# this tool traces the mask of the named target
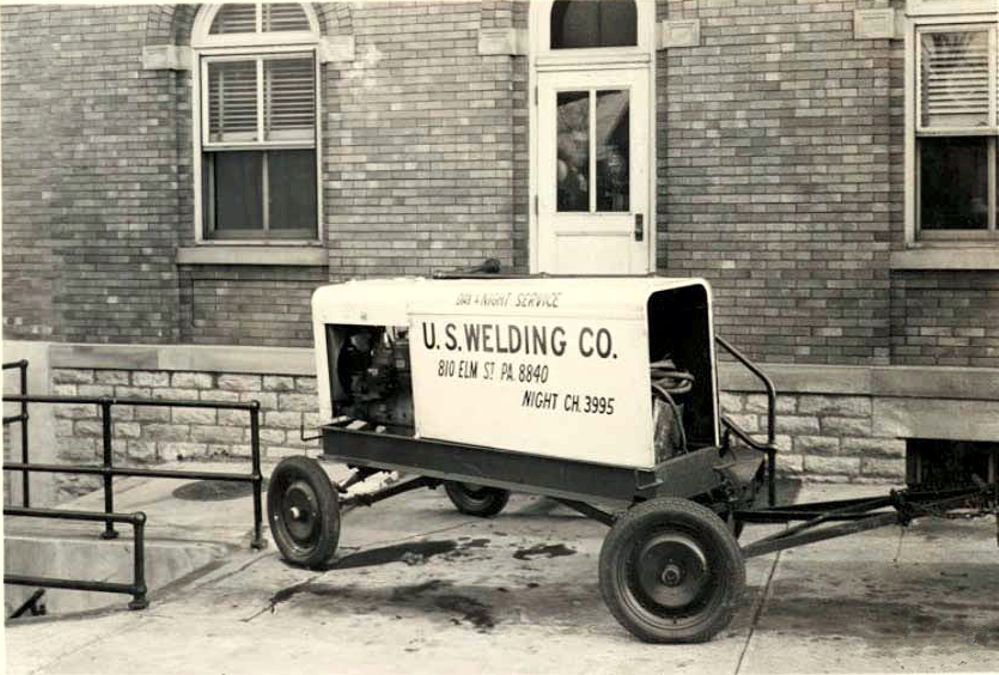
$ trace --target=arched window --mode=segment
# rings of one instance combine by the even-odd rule
[[[552,5],[550,19],[550,49],[591,48],[633,46],[637,45],[637,8],[634,0],[556,0]]]
[[[315,46],[319,38],[318,24],[309,6],[295,3],[270,4],[248,3],[203,7],[195,22],[191,43],[197,54],[195,87],[198,164],[196,169],[201,239],[275,240],[315,240],[318,235],[318,75]]]

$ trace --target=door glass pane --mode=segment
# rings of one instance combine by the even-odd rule
[[[629,92],[625,90],[596,92],[596,198],[598,211],[629,211]]]
[[[635,0],[558,0],[553,3],[550,18],[551,24],[550,49],[632,46],[637,45],[637,16]]]
[[[263,224],[262,199],[262,152],[256,151],[206,152],[206,171],[213,179],[212,191],[215,229],[220,235],[229,230],[259,230],[262,234]]]
[[[557,191],[557,211],[589,211],[589,91],[580,92],[558,92],[557,97],[557,165],[556,169]]]
[[[271,230],[307,230],[309,234],[314,234],[316,222],[316,162],[314,150],[291,150],[269,151],[268,156],[268,187],[270,215],[269,222]]]
[[[920,160],[920,227],[925,230],[946,229],[986,229],[988,225],[988,192],[987,139],[982,137],[959,137],[955,138],[923,138],[919,140]]]

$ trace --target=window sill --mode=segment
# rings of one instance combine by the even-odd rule
[[[228,245],[214,244],[209,246],[188,247],[178,248],[176,260],[177,265],[262,265],[285,266],[328,266],[328,253],[326,249],[318,246],[268,245]]]
[[[935,246],[923,248],[914,248],[903,251],[893,252],[890,258],[890,269],[895,270],[999,270],[999,246],[982,247],[960,246]]]

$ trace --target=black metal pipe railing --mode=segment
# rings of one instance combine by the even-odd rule
[[[131,584],[112,582],[58,578],[4,573],[4,584],[128,594],[133,598],[129,603],[129,609],[145,609],[148,605],[145,568],[144,533],[146,516],[143,512],[127,513],[115,513],[17,507],[4,507],[3,516],[99,522],[120,522],[132,525],[134,533],[133,560],[133,580]]]
[[[253,491],[253,535],[251,546],[258,550],[265,546],[262,529],[262,478],[260,452],[260,405],[258,401],[240,402],[222,401],[119,398],[64,395],[39,395],[7,394],[2,397],[5,402],[18,402],[25,406],[30,403],[83,405],[95,405],[100,408],[102,420],[102,464],[98,466],[33,463],[29,461],[26,444],[22,456],[22,462],[6,462],[3,470],[21,471],[26,478],[30,472],[99,475],[102,479],[105,513],[112,514],[114,510],[113,477],[128,476],[198,480],[216,480],[251,483]],[[224,409],[247,411],[250,417],[251,443],[251,472],[246,474],[114,466],[112,408],[121,405],[130,406]],[[102,538],[115,538],[117,534],[114,528],[115,518],[107,517]]]
[[[28,463],[28,404],[25,400],[20,405],[20,414],[13,416],[3,416],[3,426],[16,422],[20,422],[21,450],[22,463]],[[1,366],[5,370],[17,368],[19,372],[19,394],[26,397],[28,393],[27,375],[29,362],[24,359],[14,362],[5,363]],[[28,471],[22,471],[22,504],[25,508],[30,507],[30,480]]]
[[[776,423],[777,395],[776,388],[771,379],[754,363],[740,351],[723,338],[716,335],[715,341],[753,374],[763,383],[767,397],[767,440],[764,446],[752,439],[728,418],[723,417],[724,423],[742,440],[752,447],[765,453],[767,465],[768,499],[769,506],[776,506]]]

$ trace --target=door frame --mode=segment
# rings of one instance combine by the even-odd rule
[[[549,49],[551,7],[554,0],[530,0],[528,23],[530,35],[528,59],[529,63],[528,96],[529,118],[528,126],[529,160],[528,174],[529,188],[529,221],[528,246],[529,273],[534,274],[540,270],[539,251],[539,167],[538,71],[549,72],[643,67],[647,72],[648,102],[648,198],[646,234],[648,245],[648,268],[650,273],[656,273],[658,220],[656,187],[658,158],[656,129],[657,115],[656,65],[657,23],[655,19],[656,3],[645,0],[635,0],[637,12],[637,46],[590,49],[553,50]]]

